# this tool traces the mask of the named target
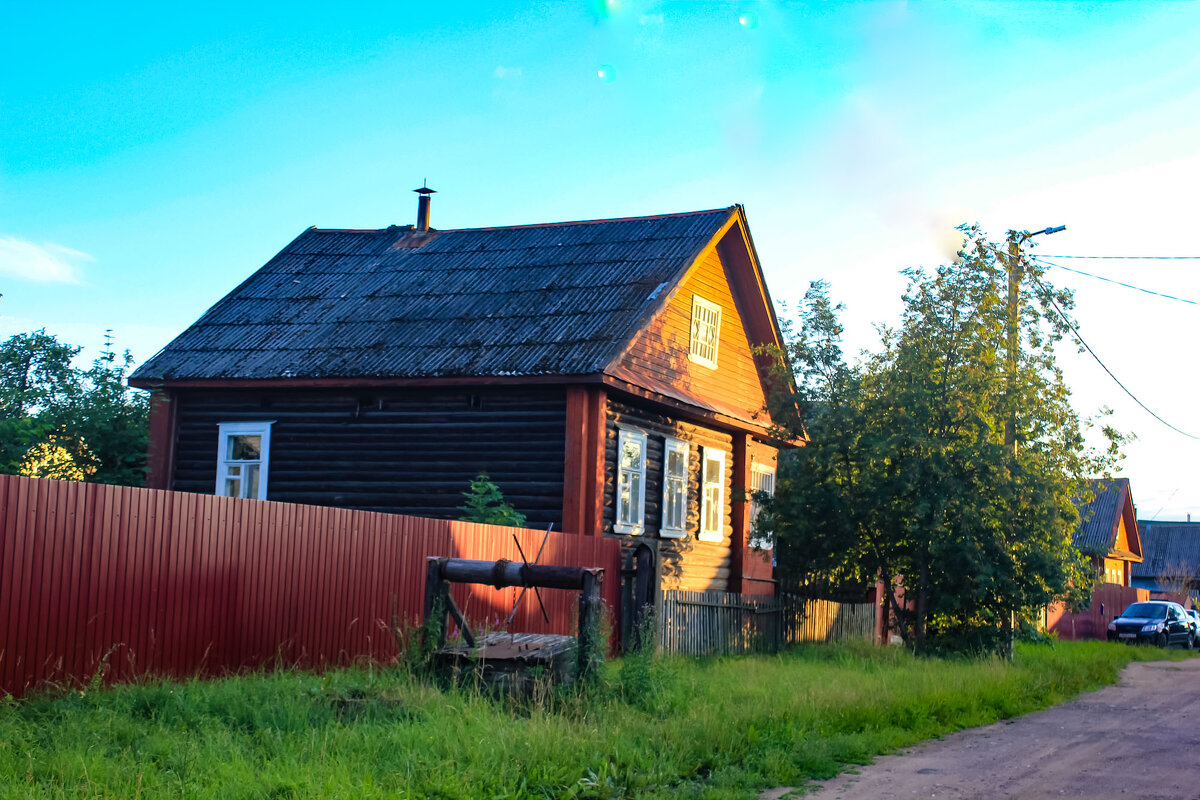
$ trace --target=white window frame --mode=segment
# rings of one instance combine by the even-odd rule
[[[689,350],[689,360],[696,363],[715,369],[717,365],[720,335],[721,307],[697,295],[693,295],[690,329]],[[706,352],[709,346],[708,342],[701,341],[697,334],[701,326],[712,327],[711,355]],[[706,315],[714,317],[711,321],[705,319]]]
[[[664,538],[683,538],[686,534],[688,493],[690,472],[690,447],[687,441],[666,436],[664,443],[663,466],[663,494],[660,517],[660,536]],[[676,483],[675,489],[676,493],[681,493],[681,518],[678,526],[670,526],[667,521],[672,489],[673,478]],[[681,454],[683,466],[682,476],[669,474],[670,456],[673,452]],[[682,486],[678,486],[677,482],[682,477]]]
[[[257,496],[249,499],[267,500],[267,493],[271,427],[275,422],[271,421],[237,422],[218,422],[217,472],[216,476],[215,495],[224,496],[225,482],[228,477],[228,467],[239,462],[227,462],[227,452],[229,437],[236,435],[260,435],[260,450],[258,487]]]
[[[647,434],[639,430],[619,428],[616,459],[616,474],[614,508],[614,532],[622,534],[639,535],[645,530],[645,498],[647,447]],[[622,484],[632,480],[636,474],[638,481],[638,490],[636,519],[633,513],[624,513],[622,501]],[[634,469],[628,469],[623,466],[622,457],[626,441],[638,441],[641,456],[639,465]]]
[[[726,452],[718,448],[701,447],[701,504],[700,529],[697,538],[702,541],[713,542],[721,542],[724,537],[725,477]],[[707,468],[709,460],[715,460],[719,463],[718,478],[715,483],[709,481]],[[710,517],[715,519],[716,525],[715,530],[708,525]]]
[[[775,491],[776,468],[765,464],[751,463],[751,507],[751,531],[750,546],[762,549],[767,549],[773,546],[772,536],[758,536],[754,534],[754,528],[762,508],[752,495],[756,492],[762,491],[774,497]]]

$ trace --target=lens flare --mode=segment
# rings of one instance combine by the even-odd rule
[[[740,14],[738,20],[739,24],[744,28],[749,29],[756,29],[759,23],[759,18],[757,13],[751,10],[747,10]]]
[[[603,82],[610,83],[615,80],[615,71],[612,65],[604,64],[599,67],[597,71],[597,75]]]

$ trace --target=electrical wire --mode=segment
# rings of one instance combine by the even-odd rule
[[[1132,399],[1149,414],[1167,427],[1188,438],[1200,441],[1200,437],[1186,432],[1168,422],[1152,410],[1127,388],[1104,363],[1082,337],[1072,321],[1059,307],[1052,294],[1036,275],[1032,275],[1035,281],[1054,310],[1062,321],[1072,332],[1079,343],[1089,353],[1116,384]]]
[[[1103,260],[1200,260],[1200,256],[1114,256],[1092,255],[1055,255],[1047,254],[1042,257],[1052,258],[1090,259]]]
[[[1080,270],[1051,262],[1048,258],[1061,258],[1057,256],[1045,256],[1029,254],[1027,257],[1046,266],[1053,267],[1102,281],[1111,283],[1137,291],[1171,300],[1199,306],[1200,302],[1144,288],[1103,276],[1090,273]]]
[[[1193,300],[1165,293],[1147,289],[1138,286],[1049,261],[1050,258],[1109,258],[1100,256],[1049,256],[1030,253],[1022,253],[1024,257],[1048,267],[1056,268],[1106,282],[1112,283],[1133,290],[1151,295],[1192,305],[1200,305],[1200,301]],[[1004,259],[1008,259],[1008,253],[1002,251],[990,243],[982,242],[983,246]],[[1187,259],[1200,257],[1181,256],[1177,257],[1151,257],[1154,258],[1168,258]],[[1111,258],[1122,259],[1131,259],[1136,257],[1119,256]]]
[[[1117,385],[1139,406],[1155,419],[1172,430],[1188,438],[1200,441],[1200,437],[1189,433],[1171,424],[1152,410],[1127,388],[1108,367],[1082,337],[1075,325],[1059,306],[1050,291],[1034,273],[1030,274],[1055,312],[1072,333],[1077,341],[1093,358]],[[1009,254],[987,242],[978,242],[1006,261]],[[1034,260],[1048,257],[1025,254],[1025,256]],[[1192,258],[1190,257],[1171,257],[1175,258]],[[1131,286],[1129,288],[1139,288]]]

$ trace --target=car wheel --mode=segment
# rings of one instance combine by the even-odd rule
[[[1155,639],[1155,644],[1160,647],[1167,649],[1169,649],[1169,640],[1168,635],[1165,631],[1160,633]]]
[[[1195,637],[1193,633],[1189,631],[1187,638],[1186,649],[1190,650],[1195,648]]]

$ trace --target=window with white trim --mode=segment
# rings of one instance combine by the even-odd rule
[[[645,500],[646,434],[639,431],[621,429],[618,436],[616,504],[616,515],[614,525],[614,532],[626,534],[640,534],[644,531]]]
[[[751,464],[751,528],[750,546],[765,549],[773,546],[771,531],[758,529],[758,519],[763,509],[762,504],[756,497],[754,493],[762,493],[773,496],[775,491],[775,468],[766,465]]]
[[[229,422],[219,423],[216,487],[216,495],[265,500],[267,496],[267,486],[271,427],[273,421],[257,422]]]
[[[719,306],[693,294],[689,356],[691,361],[713,368],[717,367],[718,350],[721,310]]]
[[[685,441],[668,437],[664,445],[662,514],[660,528],[660,535],[665,538],[682,538],[686,531],[687,491],[689,467],[689,445]]]
[[[702,451],[702,475],[701,524],[698,538],[705,541],[720,542],[723,538],[724,504],[725,451],[714,448],[704,447]]]

